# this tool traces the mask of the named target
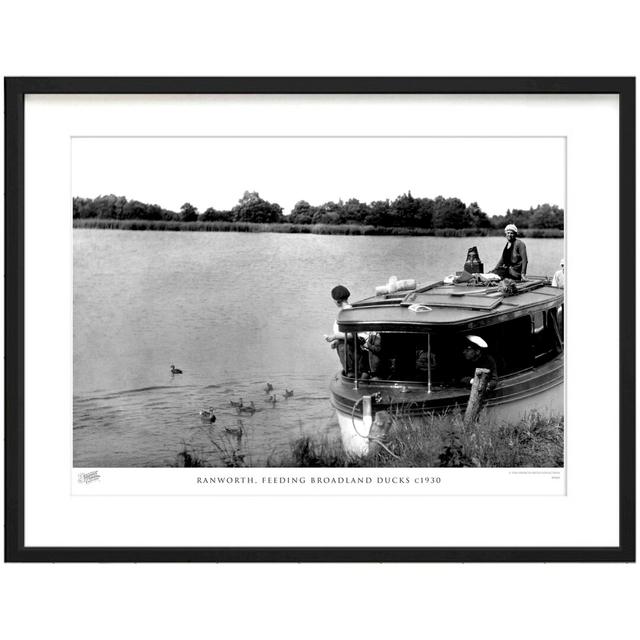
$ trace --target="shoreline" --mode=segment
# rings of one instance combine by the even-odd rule
[[[85,218],[75,218],[73,222],[73,229],[82,229],[150,231],[197,232],[295,233],[328,235],[419,236],[442,237],[488,237],[503,236],[503,230],[491,228],[437,229],[427,229],[404,227],[380,227],[369,225],[294,224],[286,222],[278,223],[229,222],[217,221],[202,221],[184,222],[172,220],[165,221],[151,220],[128,220]],[[564,238],[564,229],[522,229],[518,235],[522,238]]]

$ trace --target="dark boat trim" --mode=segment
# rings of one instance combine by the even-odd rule
[[[420,415],[426,412],[441,412],[450,411],[456,407],[466,405],[470,393],[460,388],[452,388],[434,391],[429,394],[424,383],[393,381],[384,381],[373,383],[364,383],[360,381],[356,390],[353,379],[338,374],[330,383],[331,399],[332,406],[337,410],[358,418],[362,418],[362,407],[360,401],[362,396],[381,394],[381,400],[375,403],[376,410],[395,410],[400,409],[408,415]],[[500,378],[497,388],[488,394],[486,398],[487,406],[497,406],[507,404],[538,395],[564,383],[564,355],[560,354],[551,360],[535,368]],[[402,391],[403,386],[407,388],[407,392]]]

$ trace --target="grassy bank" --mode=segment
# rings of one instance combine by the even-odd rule
[[[533,411],[519,422],[511,425],[493,422],[485,416],[470,428],[465,428],[460,415],[413,417],[396,416],[386,444],[388,450],[382,449],[366,457],[352,458],[345,454],[339,440],[315,439],[305,436],[292,443],[290,453],[270,460],[270,465],[280,467],[417,467],[427,468],[448,467],[487,467],[491,468],[540,467],[556,468],[563,466],[564,454],[564,421],[562,417],[546,418]]]
[[[271,455],[266,464],[270,467],[334,467],[438,468],[443,467],[525,468],[558,468],[564,465],[564,419],[560,417],[546,418],[535,412],[531,412],[516,424],[495,423],[484,415],[471,427],[465,428],[460,414],[437,416],[411,417],[400,415],[393,416],[393,424],[384,447],[365,457],[353,457],[346,454],[339,438],[326,436],[315,438],[305,435],[291,442],[289,451]],[[175,466],[186,467],[253,467],[251,457],[245,453],[250,446],[251,431],[247,430],[241,438],[230,435],[218,427],[207,428],[208,446],[197,447],[184,442]]]
[[[216,232],[262,232],[285,233],[309,233],[327,235],[383,235],[451,237],[503,236],[503,229],[431,229],[384,227],[365,225],[296,224],[286,223],[252,223],[248,222],[200,221],[189,222],[154,220],[124,220],[89,218],[78,218],[73,221],[74,228],[89,229],[109,229],[142,231],[146,230],[161,231]],[[523,229],[519,236],[534,238],[564,238],[564,231],[560,229]]]

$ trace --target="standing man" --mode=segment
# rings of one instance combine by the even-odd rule
[[[565,285],[565,275],[564,270],[565,266],[565,262],[564,257],[560,262],[561,269],[555,272],[552,282],[552,286],[555,287],[564,289]]]
[[[517,281],[524,280],[526,275],[528,260],[525,242],[517,238],[518,230],[514,224],[508,224],[505,228],[506,244],[504,248],[500,259],[492,272],[497,274],[502,278],[510,278]]]
[[[353,356],[346,348],[346,343],[347,335],[339,331],[336,317],[333,327],[333,333],[329,335],[325,334],[324,339],[331,344],[331,349],[336,349],[343,369],[343,373],[350,377],[354,375]],[[332,298],[340,310],[352,308],[348,301],[350,296],[350,292],[344,285],[337,285],[331,291]]]
[[[386,361],[383,357],[383,343],[381,334],[378,332],[369,332],[368,336],[362,350],[368,351],[369,365],[369,374],[372,380],[377,380],[386,375],[387,371]]]

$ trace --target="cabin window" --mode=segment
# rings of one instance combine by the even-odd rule
[[[529,317],[521,317],[478,331],[477,334],[485,340],[489,346],[489,351],[496,361],[499,376],[513,374],[530,368],[534,362],[531,349],[531,323]]]
[[[464,367],[463,350],[469,334],[477,335],[487,343],[489,352],[495,361],[499,377],[515,374],[553,357],[562,350],[562,341],[558,328],[557,309],[547,312],[540,312],[480,329],[454,333],[426,333],[390,332],[372,332],[368,334],[367,347],[359,346],[358,371],[367,373],[370,378],[395,382],[428,382],[430,372],[432,387],[448,387]]]
[[[449,386],[460,378],[460,372],[469,368],[462,354],[469,334],[477,335],[487,342],[489,352],[496,362],[498,376],[506,375],[529,368],[532,364],[530,318],[524,317],[516,320],[502,323],[499,326],[457,333],[431,333],[430,338],[427,333],[383,332],[375,334],[374,345],[375,353],[368,351],[368,373],[371,378],[396,382],[419,382],[426,383],[430,380],[433,387]]]
[[[430,373],[432,385],[445,384],[452,373],[452,355],[455,349],[451,338],[421,333],[391,332],[372,332],[367,339],[365,352],[367,361],[369,377],[374,379],[409,382],[428,382]]]

